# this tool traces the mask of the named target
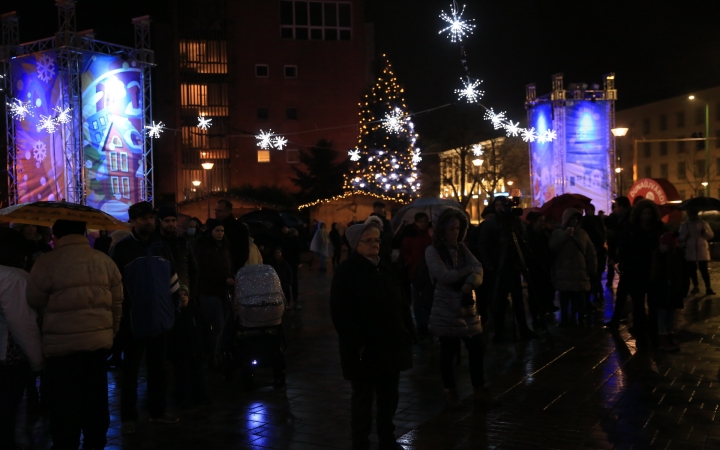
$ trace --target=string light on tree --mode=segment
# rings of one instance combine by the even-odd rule
[[[206,118],[203,116],[198,116],[198,122],[197,127],[203,130],[207,130],[212,126],[211,122],[213,118]]]
[[[463,5],[462,10],[458,11],[457,4],[453,2],[449,15],[443,11],[441,11],[440,18],[449,24],[449,25],[441,30],[438,34],[447,33],[451,42],[461,42],[463,38],[471,34],[476,25],[469,23],[474,21],[474,18],[468,21],[461,19],[465,9],[465,5]]]
[[[39,131],[44,130],[49,133],[53,133],[56,131],[57,127],[55,120],[52,116],[48,116],[40,115],[40,122],[36,129]]]
[[[350,156],[350,160],[354,162],[359,161],[361,157],[360,154],[360,150],[356,148],[356,149],[348,151],[348,155]],[[359,177],[356,181],[360,181]]]
[[[164,123],[161,121],[156,124],[153,120],[152,125],[144,127],[149,131],[147,131],[147,135],[151,138],[159,138],[161,133],[163,132]]]
[[[458,96],[460,100],[464,99],[469,103],[475,103],[479,101],[484,95],[484,91],[479,90],[477,89],[482,82],[481,80],[476,80],[472,81],[471,77],[467,77],[467,81],[461,78],[463,85],[463,89],[456,89],[455,92]]]
[[[25,120],[26,116],[32,117],[34,114],[32,110],[33,109],[29,102],[23,102],[15,97],[11,102],[6,104],[9,109],[11,116],[16,120]]]

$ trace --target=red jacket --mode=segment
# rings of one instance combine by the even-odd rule
[[[411,281],[414,279],[417,267],[424,257],[426,248],[432,244],[432,237],[429,233],[429,229],[422,230],[414,224],[408,227],[407,234],[403,240],[400,254],[405,263],[408,265],[408,275]]]

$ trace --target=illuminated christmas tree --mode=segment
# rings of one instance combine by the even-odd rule
[[[417,164],[420,160],[420,149],[415,146],[417,135],[414,131],[414,127],[402,96],[403,90],[398,83],[387,58],[383,55],[385,59],[385,67],[376,83],[360,104],[360,132],[357,149],[348,152],[353,162],[349,173],[345,180],[345,189],[366,192],[403,201],[409,201],[416,197],[419,192],[420,184],[418,178]]]

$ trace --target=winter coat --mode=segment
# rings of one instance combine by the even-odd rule
[[[573,216],[581,214],[578,210],[569,208],[563,212],[562,221],[562,227],[553,231],[549,244],[550,249],[555,253],[555,259],[553,267],[553,282],[555,289],[561,292],[584,292],[590,290],[590,273],[594,273],[597,269],[597,260],[594,247],[586,232],[581,228],[575,227],[573,237],[566,235],[566,225]]]
[[[254,242],[254,238],[250,237],[248,238],[249,252],[248,258],[243,267],[253,265],[259,265],[263,264],[263,260],[261,252],[257,246]]]
[[[36,261],[31,272],[27,288],[27,300],[31,306],[44,310],[42,329],[42,342],[43,354],[47,357],[62,356],[77,352],[112,348],[114,335],[119,331],[122,314],[123,290],[121,274],[113,260],[103,253],[90,247],[87,238],[81,235],[72,234],[56,240],[54,251],[41,256]]]
[[[249,233],[245,225],[239,221],[238,222],[232,214],[222,221],[225,231],[225,236],[229,242],[229,250],[232,262],[232,274],[236,273],[241,267],[243,267],[248,259],[250,250],[248,237]]]
[[[343,238],[340,233],[337,229],[330,230],[329,237],[332,245],[335,252],[339,252],[342,246],[343,242]]]
[[[22,269],[0,265],[0,362],[6,362],[8,355],[8,345],[10,337],[18,345],[29,362],[33,371],[38,371],[42,368],[43,360],[41,348],[41,336],[37,321],[37,316],[35,312],[26,301],[26,291],[29,274]]]
[[[292,270],[288,262],[283,259],[279,260],[274,259],[269,263],[273,268],[277,274],[281,284],[283,292],[287,301],[291,301],[293,297],[292,296],[291,288],[293,283],[293,275]]]
[[[324,257],[332,258],[333,254],[333,249],[327,231],[320,228],[321,222],[320,222],[313,238],[310,245],[310,250]]]
[[[475,303],[471,306],[463,306],[462,302],[463,294],[460,289],[465,282],[476,288],[483,282],[483,270],[481,265],[464,244],[459,244],[457,257],[456,261],[444,261],[439,250],[433,245],[428,246],[425,251],[425,258],[430,275],[436,282],[433,304],[429,321],[429,329],[435,336],[452,337],[469,337],[482,333],[482,328],[480,318],[477,313]],[[471,265],[473,272],[466,276],[460,275],[461,269]],[[452,248],[447,250],[452,254]]]
[[[685,259],[688,261],[711,261],[708,241],[715,236],[707,221],[700,219],[694,221],[690,220],[685,221],[680,227],[679,232],[679,238],[680,242],[684,243],[685,251]]]
[[[93,248],[106,254],[109,253],[112,242],[112,238],[107,235],[103,236],[99,236],[94,242]]]
[[[227,296],[228,289],[227,278],[234,278],[232,257],[229,243],[224,239],[219,242],[209,236],[204,236],[198,240],[195,253],[196,258],[199,270],[199,277],[198,290],[200,295],[219,297],[224,300]]]
[[[184,289],[188,292],[190,296],[197,296],[198,272],[197,262],[189,243],[185,237],[176,235],[168,236],[163,235],[162,239],[172,254],[175,264],[176,271],[180,285],[180,289]]]
[[[287,234],[283,235],[282,244],[282,250],[283,258],[292,266],[297,266],[300,264],[302,251],[302,245],[300,240],[298,236]]]
[[[663,252],[659,249],[654,252],[652,262],[649,281],[650,288],[648,298],[649,302],[658,308],[667,309],[682,309],[684,306],[684,298],[686,297],[689,287],[689,279],[686,273],[684,250],[680,248],[676,248]]]
[[[381,261],[378,265],[354,251],[350,256],[337,267],[332,281],[330,306],[333,323],[338,334],[342,369],[345,379],[395,373],[412,367],[412,352],[411,347],[414,336],[414,328],[408,300],[404,298],[399,281],[394,275],[390,267]]]
[[[660,221],[650,224],[648,230],[636,224],[631,224],[627,231],[622,234],[618,247],[617,259],[621,272],[630,285],[637,286],[644,286],[649,280],[653,256],[654,252],[659,248],[659,239],[663,232],[663,225]]]
[[[415,224],[404,228],[404,232],[405,236],[402,242],[400,254],[407,267],[408,276],[410,280],[414,280],[416,270],[418,265],[425,256],[425,251],[432,243],[432,237],[429,233],[429,229],[422,230]]]
[[[479,243],[478,250],[480,257],[480,261],[485,269],[490,270],[498,269],[502,262],[503,268],[513,268],[518,270],[522,268],[520,256],[513,240],[511,231],[514,231],[517,237],[519,246],[526,242],[525,230],[519,217],[511,215],[507,213],[504,213],[483,221],[479,226]],[[504,260],[502,261],[503,253],[505,249]],[[526,250],[521,247],[521,251]]]

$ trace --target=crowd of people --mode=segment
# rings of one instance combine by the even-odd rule
[[[398,404],[400,372],[412,367],[412,344],[436,336],[440,346],[438,382],[445,388],[448,409],[464,408],[456,388],[454,364],[463,343],[466,347],[475,403],[489,408],[500,404],[485,387],[484,355],[490,333],[493,343],[539,338],[556,319],[560,327],[588,326],[602,318],[595,312],[610,293],[601,286],[604,272],[608,288],[618,276],[613,317],[604,326],[613,331],[630,319],[623,314],[628,296],[632,301],[631,330],[639,348],[652,346],[674,352],[680,347],[674,335],[674,314],[688,294],[699,293],[697,270],[701,273],[707,295],[713,295],[708,268],[711,227],[693,210],[677,232],[667,232],[654,202],[642,199],[631,206],[626,196],[615,199],[611,215],[595,214],[594,206],[565,209],[559,221],[533,211],[523,218],[506,197],[497,197],[482,213],[482,223],[472,227],[465,212],[449,207],[436,218],[419,211],[412,222],[394,230],[380,201],[366,220],[348,225],[313,223],[305,241],[296,230],[282,225],[277,242],[255,244],[246,224],[234,218],[232,202],[220,200],[206,223],[193,217],[179,234],[177,210],[140,201],[129,208],[130,231],[99,234],[91,249],[84,222],[58,220],[48,232],[29,224],[0,229],[0,385],[0,448],[13,448],[18,405],[27,392],[28,405],[46,408],[51,420],[51,433],[55,449],[78,449],[82,433],[84,449],[104,449],[109,423],[107,369],[121,370],[121,433],[132,434],[136,432],[138,378],[142,357],[146,354],[147,404],[151,423],[176,423],[180,419],[167,408],[168,380],[166,361],[172,362],[174,396],[178,405],[209,403],[205,369],[219,369],[223,344],[227,339],[236,274],[246,265],[272,265],[282,288],[286,309],[299,310],[298,270],[307,244],[322,273],[334,268],[330,296],[331,318],[338,334],[341,370],[351,384],[351,434],[354,448],[368,448],[374,401],[380,449],[401,449],[395,441],[393,419]],[[342,261],[344,245],[348,248],[348,257]]]

